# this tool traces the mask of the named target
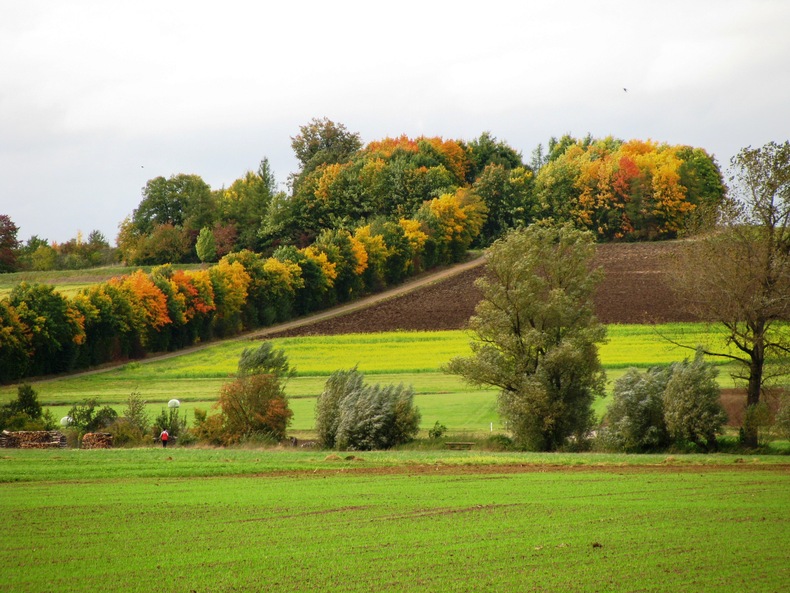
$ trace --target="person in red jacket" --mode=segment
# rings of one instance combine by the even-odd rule
[[[168,443],[169,435],[168,431],[166,429],[161,432],[160,437],[161,443],[162,441],[163,448],[166,448]]]

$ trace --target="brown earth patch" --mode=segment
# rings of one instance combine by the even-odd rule
[[[683,305],[666,283],[667,262],[678,242],[657,242],[653,243],[603,244],[598,246],[594,264],[604,270],[605,278],[594,297],[598,319],[604,323],[658,323],[678,321],[692,321],[696,319]],[[484,266],[480,265],[444,280],[378,303],[364,309],[270,335],[274,337],[313,335],[330,335],[402,330],[407,331],[420,331],[464,329],[481,296],[473,282],[484,273]]]
[[[602,323],[627,323],[642,324],[699,321],[676,296],[667,282],[669,260],[680,244],[676,241],[645,243],[618,243],[598,245],[593,265],[602,268],[605,276],[595,295],[596,314]],[[268,337],[364,333],[401,330],[408,331],[454,330],[466,328],[468,321],[481,297],[479,290],[474,286],[474,281],[484,273],[484,265],[479,265],[449,278],[383,301],[363,309],[285,331],[274,333]],[[728,415],[728,426],[741,426],[746,397],[744,389],[727,389],[722,391],[722,402]],[[774,397],[773,408],[775,412],[778,399]]]

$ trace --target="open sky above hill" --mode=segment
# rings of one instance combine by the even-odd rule
[[[227,186],[267,156],[281,185],[296,167],[289,141],[310,118],[326,116],[361,134],[363,142],[403,134],[472,140],[485,130],[522,152],[526,161],[537,144],[564,133],[646,139],[704,147],[724,166],[741,147],[790,138],[790,4],[784,0],[707,0],[519,2],[492,1],[481,3],[405,0],[396,3],[293,1],[275,3],[138,0],[134,2],[32,0],[0,3],[0,214],[10,214],[23,241],[33,235],[60,242],[97,228],[114,244],[118,223],[137,206],[147,179],[181,173],[198,173],[214,188]]]

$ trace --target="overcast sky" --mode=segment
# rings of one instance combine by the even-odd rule
[[[724,168],[739,148],[790,139],[790,4],[787,0],[531,1],[438,2],[430,1],[363,2],[282,0],[276,7],[253,1],[0,0],[0,214],[10,214],[23,241],[33,235],[60,242],[98,228],[114,245],[119,223],[138,205],[147,179],[181,173],[196,173],[215,189],[229,185],[268,156],[281,185],[296,167],[289,140],[313,117],[327,117],[360,134],[364,142],[404,134],[472,140],[485,130],[521,151],[527,161],[537,144],[564,133],[646,139],[706,148]]]

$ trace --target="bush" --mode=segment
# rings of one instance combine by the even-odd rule
[[[705,451],[716,450],[718,446],[716,436],[722,429],[728,417],[720,402],[720,389],[716,381],[717,371],[713,366],[705,362],[702,351],[698,350],[693,362],[686,360],[673,366],[672,375],[666,386],[663,397],[664,405],[664,415],[668,430],[674,441],[687,441],[693,443]]]
[[[340,420],[341,406],[342,401],[348,394],[362,389],[364,385],[364,376],[355,367],[347,371],[337,371],[331,374],[325,385],[324,389],[316,403],[316,428],[318,440],[322,447],[331,449],[335,447],[336,437]]]
[[[495,434],[488,437],[485,444],[486,449],[494,451],[510,451],[515,450],[515,443],[511,438],[503,434]]]
[[[228,443],[250,440],[256,435],[264,435],[269,439],[280,441],[285,438],[287,428],[293,415],[279,379],[275,376],[267,373],[242,377],[223,387],[218,404],[222,411],[224,439]]]
[[[441,438],[445,433],[447,431],[447,427],[443,425],[438,421],[436,421],[435,425],[428,431],[428,435],[430,439],[436,440]]]
[[[51,430],[54,426],[54,420],[48,410],[45,414],[38,400],[36,391],[28,383],[17,386],[17,398],[7,404],[0,406],[0,430],[7,429],[12,431],[27,430]]]
[[[113,446],[118,447],[129,447],[138,446],[143,443],[145,436],[127,417],[120,417],[107,429],[113,436]]]
[[[179,408],[163,408],[158,416],[154,421],[153,429],[155,438],[158,438],[163,430],[167,430],[171,439],[177,438],[186,432],[187,421],[186,412],[182,418]]]
[[[716,435],[720,433],[726,420],[726,413],[720,403],[720,390],[716,380],[717,370],[704,360],[702,352],[698,350],[694,360],[675,363],[665,368],[652,368],[643,373],[635,369],[631,369],[615,383],[613,394],[614,400],[607,414],[596,443],[598,449],[618,449],[631,452],[663,449],[671,445],[682,447],[688,445],[705,451],[716,450],[718,446]]]
[[[631,369],[614,383],[613,401],[606,415],[606,425],[602,430],[601,438],[610,447],[630,452],[641,452],[663,448],[669,445],[670,438],[664,417],[663,395],[672,372],[670,368],[652,368],[643,373],[635,369]]]
[[[401,384],[397,386],[364,385],[362,374],[355,368],[349,371],[339,371],[330,376],[324,391],[318,398],[316,415],[320,441],[323,446],[341,449],[360,450],[387,449],[413,440],[419,430],[420,412],[413,404],[414,390]]]
[[[776,415],[774,425],[774,430],[780,438],[790,440],[790,394],[783,397]]]
[[[117,412],[109,406],[105,406],[99,409],[97,400],[93,398],[87,398],[80,404],[74,405],[67,414],[71,419],[71,425],[77,432],[80,436],[86,433],[102,431],[107,429],[115,422],[118,417]]]

